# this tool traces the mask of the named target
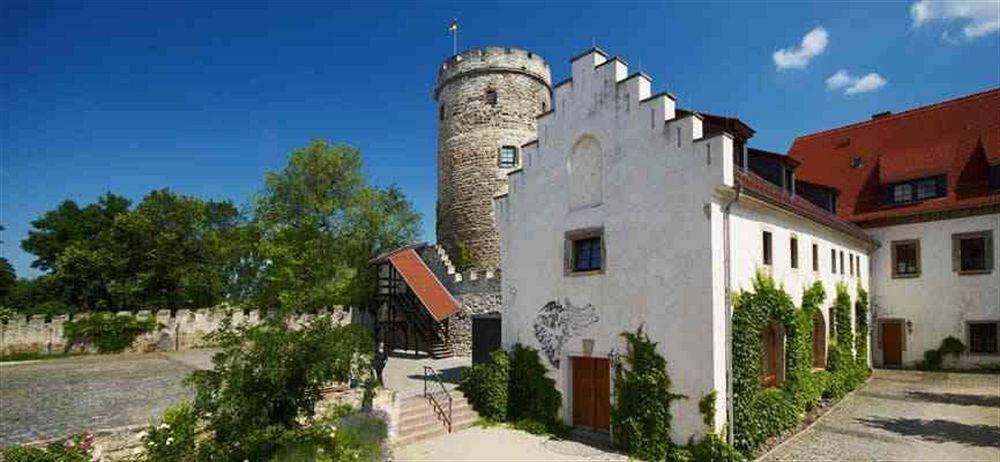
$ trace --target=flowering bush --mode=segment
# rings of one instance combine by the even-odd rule
[[[92,461],[93,441],[93,435],[88,433],[70,437],[64,440],[56,441],[50,443],[44,447],[37,447],[15,446],[0,452],[0,460],[7,462],[88,462]]]
[[[170,407],[165,411],[159,424],[151,424],[140,436],[145,452],[145,459],[151,462],[182,462],[189,459],[195,448],[197,431],[197,417],[190,403],[183,402]]]

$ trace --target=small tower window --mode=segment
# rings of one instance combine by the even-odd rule
[[[499,155],[498,164],[500,168],[512,168],[517,166],[518,162],[518,152],[516,146],[503,146],[500,148]]]
[[[490,88],[486,90],[485,95],[485,101],[487,105],[492,106],[496,106],[498,102],[498,97],[497,93],[495,89]]]
[[[445,118],[446,108],[444,104],[441,104],[439,108],[439,120],[443,121]]]

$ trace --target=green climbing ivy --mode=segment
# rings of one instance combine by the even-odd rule
[[[798,425],[806,411],[825,397],[838,397],[862,383],[868,372],[865,349],[860,349],[864,355],[857,360],[853,355],[855,337],[850,314],[851,301],[845,286],[839,284],[830,318],[837,336],[829,347],[827,370],[814,371],[812,347],[813,318],[820,312],[827,295],[821,282],[816,282],[804,290],[800,310],[796,308],[789,295],[766,274],[759,272],[752,282],[752,290],[733,294],[733,332],[734,446],[749,457],[766,440]],[[769,322],[778,322],[785,330],[785,379],[780,387],[765,388],[761,381],[763,350],[761,334]],[[867,310],[867,293],[857,299],[862,310]],[[859,337],[867,337],[867,320],[859,326]]]
[[[663,460],[672,447],[669,434],[671,417],[670,402],[684,397],[671,392],[671,383],[666,370],[666,359],[655,351],[657,343],[650,340],[640,327],[635,334],[627,332],[622,334],[628,344],[628,351],[623,366],[615,369],[615,394],[616,398],[611,411],[611,426],[615,441],[625,449],[631,457],[646,460]]]

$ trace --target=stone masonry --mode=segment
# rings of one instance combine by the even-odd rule
[[[185,309],[172,312],[168,310],[140,311],[135,315],[140,318],[155,318],[158,324],[157,328],[136,338],[129,351],[136,352],[169,351],[186,350],[206,346],[205,337],[218,328],[226,317],[231,317],[233,324],[256,323],[262,318],[259,310],[228,309],[221,307],[191,310]],[[46,319],[41,316],[20,316],[0,323],[0,355],[27,353],[52,354],[66,351],[81,352],[94,352],[91,344],[69,344],[64,334],[63,324],[70,318],[64,315]],[[298,314],[292,321],[294,326],[302,325],[319,316],[331,316],[343,323],[349,322],[351,314],[346,310],[338,307],[330,310],[320,310],[317,314]],[[77,313],[73,319],[85,318],[89,313]],[[121,315],[133,314],[121,311]]]
[[[458,313],[448,319],[449,342],[457,356],[470,356],[472,343],[472,319],[473,315],[501,312],[500,272],[471,270],[464,272],[457,272],[451,263],[447,253],[441,245],[423,247],[419,252],[421,257],[438,279],[442,282],[458,303],[460,308]]]
[[[438,104],[438,176],[437,239],[452,257],[459,256],[459,242],[468,249],[471,267],[479,269],[494,269],[499,267],[499,238],[493,223],[493,196],[506,191],[506,173],[520,167],[499,168],[499,151],[502,146],[520,147],[536,138],[536,117],[549,110],[551,78],[548,66],[541,57],[525,50],[489,47],[470,50],[450,58],[441,64],[434,97]]]

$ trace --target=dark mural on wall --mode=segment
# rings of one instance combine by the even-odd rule
[[[587,327],[597,322],[599,318],[594,307],[590,304],[579,306],[573,305],[568,299],[564,299],[562,303],[558,301],[550,301],[539,310],[534,323],[534,335],[539,344],[541,350],[546,356],[552,366],[558,369],[560,365],[560,358],[563,345],[571,338],[577,335]]]

